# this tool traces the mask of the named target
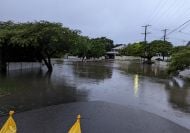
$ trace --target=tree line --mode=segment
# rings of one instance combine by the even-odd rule
[[[61,23],[57,23],[45,21],[28,22],[22,23],[15,23],[11,21],[5,22],[0,22],[0,67],[2,71],[6,71],[6,63],[10,61],[43,61],[47,67],[50,72],[53,70],[51,60],[52,57],[61,57],[66,53],[70,53],[78,56],[83,58],[85,57],[89,58],[93,57],[96,58],[104,55],[105,51],[109,51],[113,46],[113,41],[105,37],[95,38],[90,39],[89,37],[81,35],[81,31],[71,29],[67,27],[64,27]]]
[[[179,74],[179,72],[190,68],[190,47],[188,46],[176,46],[178,47],[174,47],[172,51],[171,59],[169,65],[168,72],[174,74]]]
[[[110,51],[114,47],[113,40],[109,39],[105,37],[94,38],[90,38],[87,36],[82,35],[80,30],[74,30],[64,26],[60,23],[51,22],[45,21],[39,21],[31,22],[17,23],[10,21],[5,22],[0,22],[0,68],[2,71],[6,71],[6,63],[13,61],[19,62],[20,61],[43,61],[47,67],[50,72],[53,70],[51,58],[56,57],[62,57],[66,53],[80,57],[84,60],[84,58],[98,58],[105,55],[106,51]],[[189,68],[190,64],[190,57],[189,59],[190,52],[190,48],[187,46],[180,46],[174,47],[171,42],[159,40],[155,40],[149,43],[147,42],[140,42],[126,45],[128,46],[123,49],[119,51],[121,55],[134,56],[138,56],[146,59],[146,63],[151,64],[152,62],[152,57],[156,55],[161,55],[163,60],[167,56],[171,56],[169,67],[169,72],[174,73]]]
[[[159,40],[155,40],[149,43],[141,42],[137,43],[129,44],[124,49],[120,50],[120,54],[122,55],[131,56],[137,56],[146,59],[146,63],[151,64],[152,62],[151,60],[153,56],[162,56],[162,59],[159,60],[164,60],[165,56],[172,57],[168,60],[169,64],[168,71],[170,74],[177,74],[181,71],[186,70],[184,69],[189,69],[190,65],[190,46],[173,46],[173,44],[171,42]]]
[[[159,40],[155,40],[149,43],[147,41],[146,43],[144,42],[140,42],[126,45],[128,46],[126,47],[120,51],[121,56],[122,55],[133,56],[137,56],[147,59],[147,63],[151,64],[152,62],[151,60],[153,56],[157,56],[158,55],[162,56],[162,59],[163,61],[166,56],[170,56],[171,55],[171,51],[173,47],[173,46],[170,42],[166,41]]]

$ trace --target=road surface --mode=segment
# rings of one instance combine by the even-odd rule
[[[77,114],[81,114],[82,117],[81,122],[82,133],[190,133],[190,131],[168,120],[147,112],[129,107],[122,106],[120,105],[103,102],[96,101],[94,102],[83,102],[58,105],[48,107],[16,114],[14,116],[18,129],[18,133],[67,133],[69,129],[76,120]],[[7,117],[2,117],[4,118],[0,118],[0,125],[2,126],[3,122],[5,121]]]

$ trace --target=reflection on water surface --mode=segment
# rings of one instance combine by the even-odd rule
[[[190,82],[175,77],[169,78],[164,66],[158,65],[144,65],[137,62],[108,62],[110,61],[102,62],[85,62],[87,63],[66,61],[67,62],[58,61],[54,66],[54,70],[51,75],[47,74],[43,67],[41,69],[35,69],[17,70],[11,71],[5,76],[0,76],[0,113],[3,114],[8,112],[8,110],[13,109],[17,111],[17,112],[39,108],[46,106],[71,102],[83,101],[100,100],[138,107],[141,109],[149,109],[154,111],[158,109],[162,111],[175,112],[177,111],[189,116],[190,110]]]

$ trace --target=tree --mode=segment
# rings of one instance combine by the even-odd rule
[[[121,56],[122,55],[131,56],[136,56],[140,57],[145,58],[147,57],[147,53],[146,50],[148,46],[147,44],[144,44],[144,42],[140,42],[138,43],[128,44],[127,47],[126,47],[120,51]]]
[[[89,50],[90,54],[90,57],[97,58],[98,58],[105,55],[106,49],[106,45],[108,44],[105,44],[105,42],[98,38],[94,38],[96,39],[91,39],[90,42],[90,52]]]
[[[35,51],[35,58],[39,60],[43,60],[45,64],[50,72],[53,70],[51,62],[51,58],[56,55],[68,49],[68,45],[70,44],[70,38],[73,33],[73,31],[68,28],[63,27],[61,23],[53,23],[45,21],[41,21],[37,22],[18,23],[8,22],[1,22],[0,25],[0,42],[1,50],[3,54],[1,54],[2,62],[6,62],[5,53],[10,51],[11,47],[14,51],[17,47],[17,49],[27,48],[32,49]],[[18,55],[17,51],[15,51],[17,53],[14,55]]]
[[[172,47],[173,47],[171,43],[167,41],[157,40],[155,40],[150,43],[152,48],[156,55],[157,54],[161,54],[163,58],[163,61],[165,56],[169,56],[171,53]]]
[[[70,48],[70,53],[76,56],[81,57],[82,57],[82,61],[83,61],[85,57],[89,57],[90,44],[89,46],[90,41],[88,37],[84,36],[81,36],[79,35],[75,37],[75,41],[72,45],[71,50]]]
[[[105,50],[108,51],[112,51],[110,50],[114,47],[113,40],[109,39],[105,37],[102,37],[98,38],[92,39],[98,41],[100,43],[105,46]]]
[[[144,50],[144,45],[141,43],[136,43],[132,44],[128,44],[127,47],[126,47],[120,51],[121,56],[122,55],[133,56],[141,56],[139,57],[143,56]]]
[[[8,48],[11,44],[11,38],[16,35],[17,28],[16,28],[14,23],[10,21],[6,22],[0,22],[0,68],[1,72],[6,72],[6,66],[7,68],[6,64],[7,52],[8,52],[7,50]]]
[[[157,55],[159,52],[163,57],[164,60],[164,57],[170,55],[172,47],[172,44],[169,42],[165,42],[160,40],[156,40],[154,41],[153,41],[149,43],[139,42],[141,43],[128,44],[128,46],[120,51],[120,52],[122,55],[133,56],[137,56],[147,59],[146,63],[151,64],[152,62],[151,60],[153,56]]]
[[[186,50],[183,50],[179,52],[172,55],[171,61],[169,65],[168,72],[171,73],[175,73],[177,74],[178,72],[183,70],[189,68],[190,64],[190,57],[189,59],[190,55],[190,50],[188,49],[184,49]]]
[[[80,35],[79,33],[77,37],[76,35],[75,41],[76,42],[72,43],[72,46],[70,50],[70,53],[79,57],[82,57],[82,61],[83,61],[85,57],[90,58],[98,58],[105,55],[106,49],[107,47],[107,50],[111,49],[113,41],[104,37],[99,38],[95,38],[89,39],[89,37]]]
[[[41,22],[27,23],[21,25],[21,29],[22,31],[22,26],[25,26],[24,30],[22,32],[18,32],[17,36],[16,36],[12,39],[14,40],[13,43],[16,44],[23,46],[21,45],[27,45],[25,46],[31,45],[37,48],[40,57],[44,62],[50,72],[53,70],[51,62],[51,58],[55,55],[59,53],[64,51],[64,44],[67,44],[68,42],[68,35],[70,32],[71,31],[67,28],[63,28],[61,23],[52,23],[45,21],[39,21]]]
[[[171,54],[175,54],[180,52],[184,50],[190,48],[186,46],[176,46],[172,48],[171,53]]]

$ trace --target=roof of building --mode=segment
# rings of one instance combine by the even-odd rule
[[[118,46],[112,49],[116,50],[119,50],[124,48],[128,45],[123,44],[123,45]]]
[[[106,54],[118,54],[118,52],[114,51],[108,51],[110,52],[106,52]]]

